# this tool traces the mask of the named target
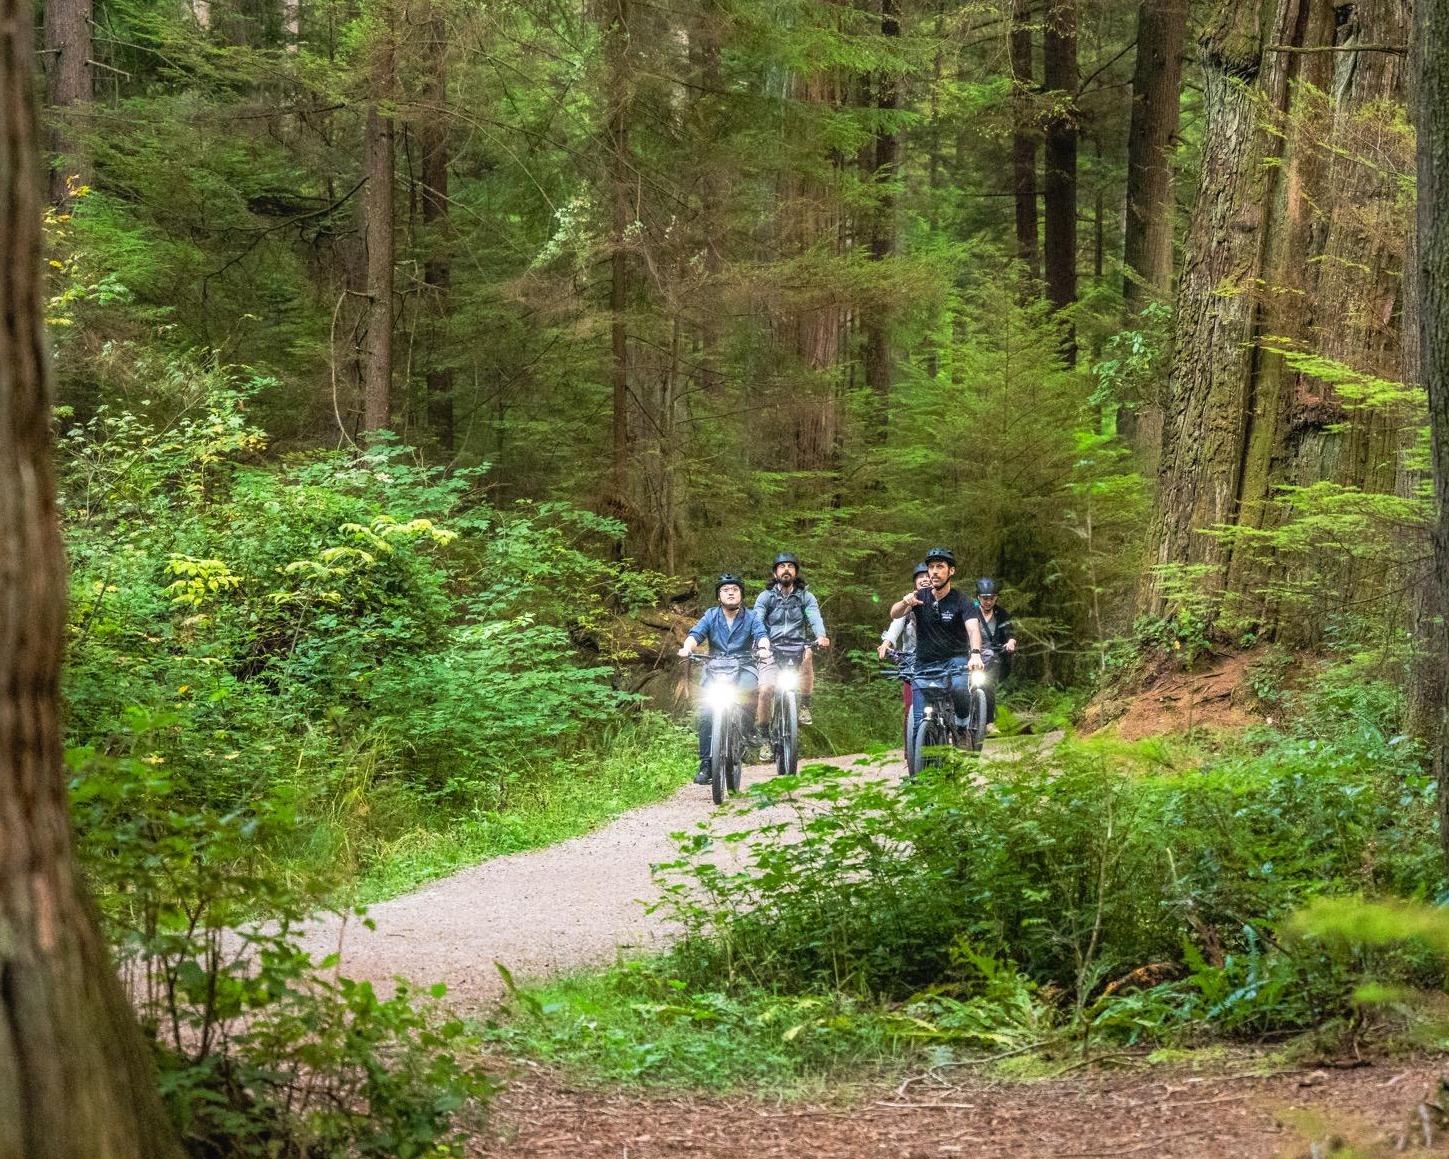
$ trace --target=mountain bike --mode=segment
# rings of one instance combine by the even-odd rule
[[[807,644],[796,645],[776,643],[773,648],[774,661],[778,669],[773,694],[769,737],[776,763],[777,775],[793,776],[798,772],[799,748],[798,701],[800,685],[800,666],[811,645]]]
[[[747,661],[735,656],[691,656],[689,661],[705,665],[701,694],[703,702],[711,717],[711,796],[715,805],[723,803],[727,791],[737,793],[741,788],[744,744],[741,728],[740,689],[736,679]]]
[[[921,690],[925,700],[921,720],[915,725],[913,743],[907,753],[909,774],[914,777],[924,768],[940,765],[939,750],[944,747],[962,748],[979,753],[985,740],[988,713],[986,691],[989,674],[986,667],[967,671],[965,677],[968,682],[968,711],[964,718],[957,718],[951,690],[953,674],[947,663],[928,667],[916,666],[912,686]],[[983,652],[983,665],[989,666],[990,660]]]

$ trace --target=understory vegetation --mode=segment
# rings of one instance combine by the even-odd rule
[[[1288,725],[1210,741],[1167,738],[1133,744],[1093,738],[956,768],[907,784],[823,766],[756,792],[757,825],[746,833],[718,836],[707,824],[679,836],[681,858],[660,870],[666,909],[686,933],[671,953],[515,994],[509,1017],[490,1032],[511,1047],[614,1080],[713,1085],[794,1085],[864,1064],[992,1060],[1044,1073],[1106,1051],[1188,1047],[1221,1042],[1281,1044],[1301,1057],[1338,1057],[1368,1042],[1440,1043],[1445,1031],[1413,1012],[1412,994],[1444,987],[1445,959],[1411,927],[1402,938],[1349,936],[1321,937],[1294,916],[1321,899],[1440,899],[1445,882],[1436,842],[1433,787],[1412,744],[1394,730],[1400,704],[1391,685],[1358,679],[1362,657],[1328,667],[1290,697]],[[804,839],[777,839],[793,823]]]

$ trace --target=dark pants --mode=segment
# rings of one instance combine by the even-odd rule
[[[969,684],[967,674],[968,659],[964,657],[953,657],[945,666],[949,672],[951,697],[957,718],[965,718],[969,713]],[[915,681],[912,685],[913,708],[912,719],[913,728],[919,726],[928,697],[919,685],[923,679],[931,683],[939,683],[939,666],[933,666],[924,673],[918,662]]]
[[[734,682],[740,690],[741,725],[743,736],[748,740],[754,733],[756,714],[755,692],[758,686],[758,674],[754,665],[741,667],[734,675]],[[708,767],[711,757],[713,715],[702,694],[703,684],[715,678],[706,669],[701,685],[701,697],[698,708],[697,717],[698,745],[701,768]]]

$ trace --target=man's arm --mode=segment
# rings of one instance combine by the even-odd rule
[[[706,636],[708,622],[710,618],[710,612],[706,612],[687,633],[686,639],[677,654],[681,657],[688,657],[693,653]]]
[[[761,617],[751,613],[750,627],[753,641],[759,651],[768,658],[771,652],[771,644],[769,634]]]
[[[1014,624],[1009,615],[1004,617],[1001,626],[1003,645],[1003,650],[1007,652],[1014,652],[1017,646],[1017,642]]]
[[[812,593],[807,591],[805,595],[804,606],[807,621],[816,638],[817,644],[821,647],[829,647],[829,640],[820,610],[817,597]]]
[[[913,607],[921,606],[922,602],[913,591],[891,606],[890,613],[892,620],[906,616]]]
[[[973,616],[966,620],[966,627],[971,649],[971,653],[968,664],[969,668],[981,668],[983,664],[980,653],[982,646],[982,641],[979,620]]]
[[[890,625],[881,633],[881,640],[893,647],[898,644],[903,633],[908,618],[904,615],[892,619]]]

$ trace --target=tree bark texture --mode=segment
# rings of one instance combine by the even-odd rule
[[[1078,117],[1075,101],[1080,78],[1078,69],[1076,0],[1051,0],[1047,7],[1043,32],[1044,60],[1043,84],[1052,106],[1046,123],[1043,179],[1044,263],[1047,298],[1058,311],[1074,304],[1077,296],[1077,191]],[[1063,351],[1069,363],[1075,363],[1076,352],[1075,339],[1069,330]]]
[[[450,155],[447,114],[448,83],[447,26],[440,9],[433,7],[428,24],[430,70],[426,86],[427,111],[420,129],[422,157],[422,211],[427,249],[424,265],[424,282],[428,292],[431,339],[429,343],[430,365],[425,376],[430,424],[440,447],[447,452],[455,450],[454,374],[451,344],[451,240],[449,236],[449,177]]]
[[[363,432],[370,432],[388,428],[390,420],[392,361],[394,266],[394,120],[383,115],[376,103],[367,108],[363,161],[367,178],[365,209],[367,292],[366,352],[363,370]]]
[[[49,369],[43,329],[40,181],[31,81],[35,52],[30,5],[24,0],[0,0],[0,1159],[127,1159],[180,1154],[157,1097],[147,1051],[109,959],[73,862],[59,719],[59,675],[65,615],[66,576],[58,523],[51,460]]]
[[[55,156],[49,173],[49,195],[52,205],[63,206],[70,202],[70,178],[85,184],[88,170],[68,121],[78,109],[91,101],[93,92],[91,17],[92,0],[46,0],[44,7],[44,49],[46,96],[51,123],[48,147]]]
[[[631,198],[634,187],[634,173],[630,157],[630,78],[629,74],[630,0],[612,0],[603,7],[607,48],[608,156],[607,161],[612,202],[612,248],[609,298],[612,426],[611,479],[606,506],[610,513],[622,519],[632,509],[631,496],[630,364],[627,322],[630,294],[629,230],[636,217]]]
[[[1013,0],[1009,44],[1009,56],[1013,85],[1012,114],[1012,165],[1017,255],[1027,267],[1033,279],[1041,278],[1037,192],[1037,143],[1040,132],[1036,117],[1031,6],[1028,0]]]
[[[896,201],[892,184],[896,179],[900,148],[899,134],[894,126],[884,123],[898,108],[898,86],[892,74],[881,72],[876,77],[876,108],[883,116],[883,121],[875,136],[871,178],[876,197],[871,216],[870,250],[873,260],[885,260],[896,253]],[[883,443],[887,430],[893,374],[889,310],[877,307],[867,310],[863,323],[865,338],[863,365],[865,384],[873,403],[872,436]],[[899,0],[881,0],[881,35],[889,41],[900,37]]]
[[[1179,122],[1182,63],[1186,37],[1188,0],[1144,0],[1139,10],[1128,146],[1124,254],[1124,300],[1129,320],[1136,317],[1149,301],[1164,299],[1170,290],[1173,268],[1174,199],[1170,155]]]
[[[1177,328],[1152,537],[1153,563],[1206,564],[1210,582],[1250,597],[1282,574],[1278,564],[1201,533],[1220,525],[1263,528],[1274,516],[1277,487],[1325,480],[1389,491],[1394,486],[1396,434],[1388,418],[1343,422],[1347,414],[1326,387],[1290,370],[1281,357],[1259,346],[1270,335],[1390,378],[1397,372],[1402,232],[1391,227],[1397,175],[1384,161],[1402,146],[1383,125],[1381,102],[1403,99],[1403,59],[1392,54],[1302,54],[1265,51],[1266,44],[1308,47],[1352,43],[1355,38],[1403,30],[1408,0],[1369,0],[1347,13],[1322,0],[1279,0],[1267,14],[1248,0],[1227,0],[1216,7],[1201,42],[1205,116],[1201,170],[1177,297]],[[1268,626],[1277,623],[1274,605],[1242,600],[1247,618]],[[1158,588],[1150,579],[1144,588],[1143,610],[1162,611]]]
[[[1439,834],[1445,857],[1449,861],[1449,701],[1442,677],[1444,656],[1449,655],[1449,632],[1445,622],[1449,607],[1449,220],[1443,200],[1449,196],[1449,0],[1417,0],[1415,18],[1417,75],[1417,285],[1420,302],[1419,352],[1429,404],[1436,509],[1433,528],[1434,580],[1432,607],[1427,607],[1420,635],[1439,660],[1438,711],[1428,720],[1432,727],[1428,738],[1438,790]]]

